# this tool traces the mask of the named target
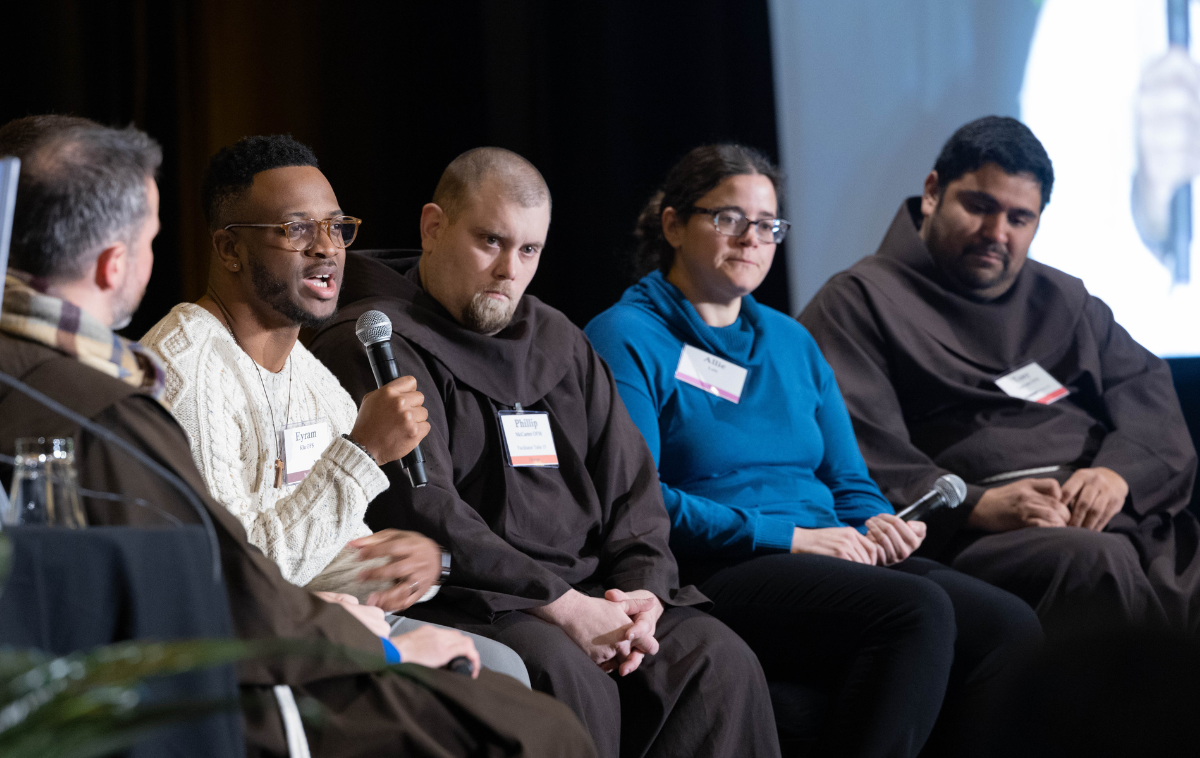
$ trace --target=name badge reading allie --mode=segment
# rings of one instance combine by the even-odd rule
[[[321,419],[289,425],[281,431],[279,448],[284,466],[283,473],[283,481],[287,484],[294,484],[303,480],[332,441],[332,429],[327,419]]]
[[[518,411],[500,411],[499,416],[509,464],[514,467],[558,467],[558,460],[548,414],[544,412]]]
[[[744,384],[748,373],[746,369],[702,350],[685,344],[682,349],[678,365],[675,374],[675,378],[733,403],[739,403]]]
[[[1050,404],[1068,395],[1069,391],[1036,362],[1032,362],[1007,374],[997,377],[994,381],[1008,396],[1041,404]]]

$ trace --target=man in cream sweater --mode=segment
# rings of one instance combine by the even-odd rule
[[[213,240],[208,291],[197,303],[179,304],[140,340],[161,357],[166,367],[166,401],[190,437],[193,457],[213,496],[242,521],[251,542],[275,561],[287,579],[363,615],[402,610],[432,595],[449,569],[449,556],[430,539],[414,532],[387,530],[373,534],[362,519],[370,502],[390,485],[380,466],[409,453],[431,428],[413,377],[403,377],[365,396],[360,410],[335,377],[297,341],[300,328],[318,326],[335,313],[346,247],[352,243],[360,221],[344,214],[310,150],[288,136],[248,137],[214,155],[204,178],[202,197]],[[514,652],[483,639],[476,641],[485,665],[529,682],[523,666]],[[392,627],[398,633],[418,624],[401,618]]]

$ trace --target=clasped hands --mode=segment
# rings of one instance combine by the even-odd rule
[[[660,645],[655,638],[657,622],[664,610],[661,601],[652,593],[646,590],[625,591],[609,589],[603,598],[593,598],[572,589],[548,605],[528,610],[530,614],[559,627],[606,673],[615,671],[623,677],[635,671],[647,655],[655,655]]]
[[[992,532],[1003,532],[1028,527],[1050,527],[1073,526],[1100,532],[1122,508],[1129,491],[1128,483],[1113,470],[1103,467],[1077,469],[1062,486],[1055,479],[1025,479],[985,491],[968,518],[968,525]]]
[[[909,557],[920,545],[926,534],[926,525],[919,521],[906,522],[894,515],[885,513],[872,517],[865,522],[867,533],[863,534],[853,527],[814,528],[810,529],[796,527],[793,532],[791,552],[823,555],[865,564],[885,566],[899,562]]]

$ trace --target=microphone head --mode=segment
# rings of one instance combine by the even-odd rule
[[[389,317],[377,310],[371,310],[363,313],[357,320],[355,331],[357,337],[364,346],[368,346],[390,340],[392,333],[392,327]]]
[[[963,479],[953,474],[948,474],[939,478],[935,483],[933,488],[945,499],[946,507],[956,508],[965,500],[967,493],[967,488]]]

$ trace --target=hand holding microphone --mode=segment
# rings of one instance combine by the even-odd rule
[[[905,560],[922,544],[927,532],[926,524],[919,520],[934,511],[945,508],[953,509],[962,503],[967,493],[965,482],[956,475],[948,474],[939,478],[927,494],[895,515],[886,513],[875,516],[866,521],[867,537],[880,546],[882,555],[879,561],[879,565],[889,565]]]
[[[356,333],[366,348],[379,389],[365,395],[350,437],[368,451],[380,465],[399,459],[413,487],[423,486],[427,483],[419,442],[429,433],[428,413],[423,404],[424,397],[417,389],[417,382],[412,376],[399,377],[391,350],[391,321],[379,311],[369,311],[358,319]]]

